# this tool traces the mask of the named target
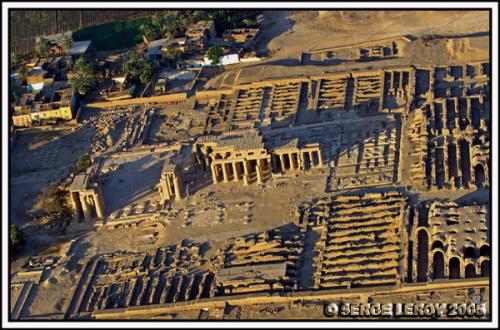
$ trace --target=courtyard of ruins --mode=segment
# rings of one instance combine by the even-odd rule
[[[11,318],[16,319],[162,319],[322,319],[324,301],[365,302],[490,302],[491,82],[488,13],[476,11],[476,23],[468,27],[438,24],[439,16],[429,16],[437,35],[430,35],[420,11],[404,33],[391,30],[390,23],[369,33],[354,27],[355,14],[317,13],[315,23],[308,18],[313,12],[264,12],[262,42],[271,55],[261,62],[228,66],[193,86],[190,91],[156,97],[104,102],[89,102],[82,107],[76,120],[63,124],[18,130],[10,145],[10,221],[23,228],[29,242],[22,255],[11,261]],[[72,214],[71,221],[37,222],[37,196],[45,186],[55,183],[63,190]],[[337,17],[343,26],[323,25],[330,35],[324,40],[300,43],[308,32],[326,33],[317,25]],[[72,166],[85,154],[91,159],[86,170],[77,173]],[[391,17],[398,28],[408,16]],[[377,13],[376,22],[383,22],[385,16]],[[277,34],[278,25],[288,29]]]

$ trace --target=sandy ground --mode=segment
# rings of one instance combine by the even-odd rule
[[[439,12],[380,12],[302,11],[298,12],[288,11],[268,11],[263,14],[263,36],[257,45],[258,53],[271,55],[266,60],[250,65],[226,67],[226,71],[211,79],[204,88],[226,88],[233,85],[274,78],[345,71],[355,68],[374,68],[383,66],[445,64],[484,60],[489,57],[489,38],[486,34],[489,29],[488,13],[479,11]],[[451,39],[440,39],[428,44],[419,39],[413,42],[405,49],[404,56],[400,58],[360,63],[345,63],[334,66],[308,65],[299,65],[300,52],[354,44],[391,37],[398,37],[403,35],[409,35],[416,38],[428,35],[446,36]]]
[[[280,11],[276,12],[266,12],[263,20],[273,28],[264,30],[266,35],[274,36],[267,46],[273,55],[273,60],[278,60],[284,58],[296,58],[302,50],[309,50],[360,43],[373,40],[396,36],[407,35],[420,36],[429,34],[434,35],[463,35],[489,31],[488,11],[409,11],[405,12],[377,11]],[[284,27],[291,27],[290,31]]]

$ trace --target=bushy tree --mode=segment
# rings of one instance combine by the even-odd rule
[[[75,166],[75,169],[80,173],[84,172],[91,164],[91,160],[89,155],[84,155],[76,162]]]
[[[167,14],[163,14],[165,15],[160,16],[159,20],[163,37],[171,39],[178,37],[184,34],[187,29],[189,23],[183,16],[179,15]]]
[[[215,26],[218,31],[223,31],[226,29],[246,26],[244,20],[247,19],[254,19],[262,11],[254,10],[210,10],[206,12],[214,22]]]
[[[145,60],[142,66],[141,72],[140,73],[139,78],[142,84],[145,84],[149,82],[152,77],[153,73],[153,68],[151,63],[147,60]]]
[[[44,38],[41,38],[36,42],[35,47],[35,52],[38,56],[43,57],[45,57],[49,55],[50,53],[50,43],[48,39]]]
[[[131,80],[136,82],[140,82],[144,84],[148,82],[151,78],[153,74],[153,67],[150,61],[142,55],[134,51],[130,51],[128,55],[128,60],[123,64],[122,68],[123,72],[129,73]]]
[[[140,30],[149,41],[156,40],[161,38],[161,34],[158,28],[158,26],[156,26],[150,22],[146,22],[140,26]]]
[[[80,57],[75,63],[73,67],[73,75],[70,81],[72,87],[74,91],[82,95],[87,93],[90,88],[94,85],[95,81],[95,63],[87,61],[84,57]]]
[[[222,47],[218,46],[213,46],[209,48],[207,54],[208,59],[210,60],[212,64],[217,64],[219,63],[219,59],[224,53]]]

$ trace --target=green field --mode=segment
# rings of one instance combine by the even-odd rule
[[[105,51],[131,47],[143,41],[140,26],[151,19],[150,17],[145,17],[132,20],[122,21],[118,21],[95,26],[87,27],[80,30],[73,34],[73,38],[75,41],[92,40],[94,47],[99,51]]]

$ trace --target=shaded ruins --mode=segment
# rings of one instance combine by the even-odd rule
[[[430,69],[417,71],[417,92],[415,101],[416,107],[411,120],[408,135],[411,144],[414,150],[411,155],[415,160],[411,165],[411,182],[421,189],[463,189],[487,187],[491,171],[489,153],[490,148],[489,113],[489,101],[490,97],[489,80],[489,63],[484,62],[442,67],[437,67]]]

